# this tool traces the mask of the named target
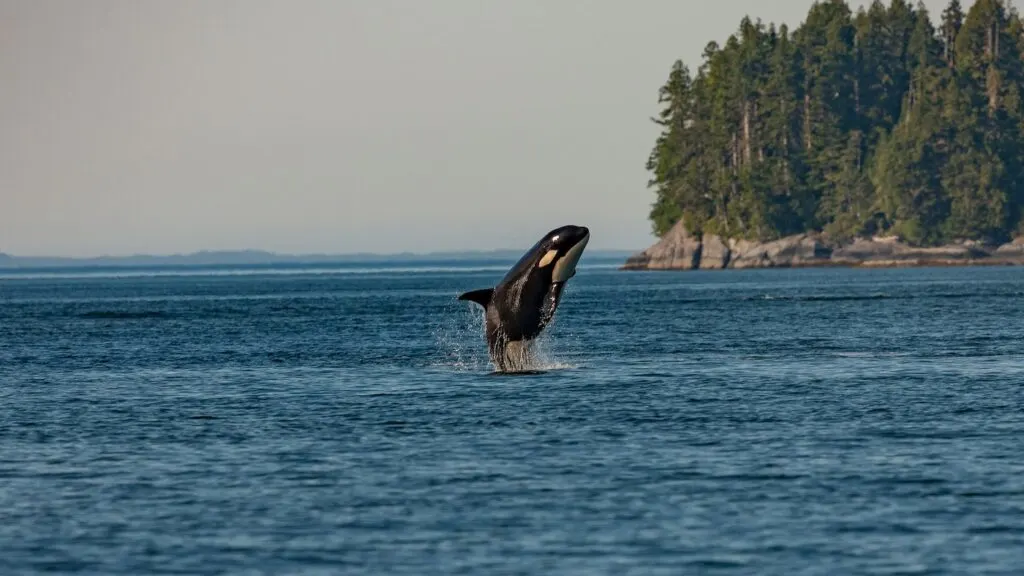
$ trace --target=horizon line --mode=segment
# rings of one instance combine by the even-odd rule
[[[282,252],[256,248],[246,248],[244,249],[201,249],[188,252],[154,253],[138,252],[127,254],[112,254],[108,253],[84,256],[74,256],[54,254],[46,255],[21,255],[0,250],[0,258],[27,260],[85,260],[147,258],[179,258],[203,256],[225,256],[258,255],[268,257],[298,258],[307,257],[325,258],[338,257],[387,257],[391,258],[405,256],[471,255],[475,254],[484,255],[504,253],[522,253],[522,249],[513,248],[475,249],[456,249],[425,251],[372,252],[368,251],[354,252]],[[610,252],[624,253],[642,251],[644,248],[592,248],[589,253]]]

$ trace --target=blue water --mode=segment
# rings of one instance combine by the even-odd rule
[[[461,291],[488,286],[504,274],[503,265],[115,272],[8,273],[0,277],[0,574],[74,573],[505,574],[1021,574],[1024,559],[1024,268],[957,268],[894,270],[772,270],[671,273],[620,272],[584,260],[540,349],[543,374],[494,375],[487,361],[479,309],[454,297]]]

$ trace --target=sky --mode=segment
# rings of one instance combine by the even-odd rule
[[[634,2],[587,0],[177,0],[164,2],[129,0],[0,0],[0,253],[75,256],[182,253],[203,250],[261,249],[289,253],[332,253],[527,248],[549,230],[567,223],[591,227],[590,249],[642,249],[655,241],[647,217],[654,197],[644,165],[659,130],[649,119],[658,112],[657,93],[677,58],[696,68],[707,41],[724,42],[745,15],[795,27],[806,16],[811,0],[638,0]],[[946,0],[925,1],[936,19]]]

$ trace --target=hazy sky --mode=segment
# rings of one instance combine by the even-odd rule
[[[708,40],[724,41],[745,14],[795,26],[805,17],[811,0],[637,0],[275,0],[0,0],[0,251],[24,255],[94,255],[252,248],[289,252],[416,251],[529,247],[545,231],[568,222],[592,228],[591,248],[643,248],[653,241],[647,216],[652,199],[644,164],[658,131],[648,118],[657,112],[657,93],[676,57],[695,68]],[[946,1],[925,1],[936,18]]]

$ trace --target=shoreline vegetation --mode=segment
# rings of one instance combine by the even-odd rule
[[[1024,21],[1006,0],[977,0],[965,14],[959,0],[951,0],[935,22],[924,6],[902,0],[876,1],[854,12],[844,0],[819,0],[796,30],[745,18],[723,45],[710,41],[695,72],[677,60],[658,96],[662,110],[654,121],[663,128],[647,161],[656,198],[649,215],[658,243],[628,258],[623,269],[702,269],[813,266],[890,266],[1024,264]]]

